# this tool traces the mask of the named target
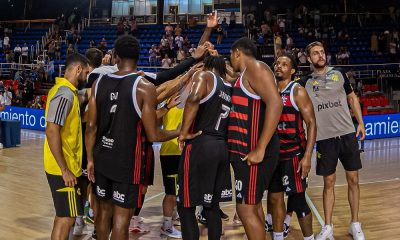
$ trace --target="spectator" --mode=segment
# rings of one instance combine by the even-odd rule
[[[301,64],[299,65],[306,65],[307,63],[307,56],[303,48],[301,48],[297,55],[299,63]]]
[[[21,55],[22,50],[19,44],[18,43],[14,49],[14,62],[18,63],[19,62],[19,58]]]
[[[291,50],[294,46],[294,42],[292,37],[288,34],[286,34],[286,50]]]
[[[21,50],[22,50],[22,60],[23,64],[27,64],[29,59],[29,48],[25,42],[24,44]]]
[[[75,53],[75,50],[72,44],[69,44],[69,46],[66,51],[66,53],[67,57],[72,54]]]
[[[31,108],[38,109],[42,109],[42,102],[40,96],[36,96],[33,102],[30,107]]]
[[[189,52],[190,56],[193,56],[196,50],[195,45],[196,44],[192,44],[190,50],[189,48]]]
[[[157,53],[156,46],[154,45],[152,45],[151,49],[149,51],[149,60],[150,66],[155,66],[157,63]]]
[[[107,42],[105,38],[103,37],[99,45],[99,49],[104,53],[102,54],[105,54],[107,50]]]
[[[61,43],[59,41],[55,41],[55,59],[57,60],[61,60]]]
[[[55,53],[56,45],[54,40],[51,40],[51,41],[48,46],[48,55],[50,59],[54,59],[55,57]]]
[[[346,74],[353,89],[356,89],[356,74],[353,68],[351,68]]]
[[[234,11],[232,11],[230,17],[230,21],[229,28],[234,28],[236,24],[236,15]]]
[[[117,36],[123,35],[125,33],[125,29],[124,24],[122,20],[122,18],[121,18],[117,25]]]
[[[191,45],[191,43],[189,39],[188,40],[188,36],[185,36],[185,38],[183,44],[183,50],[184,48],[185,52],[188,52]]]
[[[339,53],[338,52],[336,56],[337,62],[337,64],[340,65],[348,65],[349,63],[350,54],[347,50],[347,48],[343,47],[341,47]]]
[[[281,49],[282,47],[282,40],[279,32],[277,32],[275,38],[275,48],[277,49]]]
[[[184,48],[179,48],[178,52],[177,53],[177,63],[179,63],[185,59],[186,57],[186,52],[182,49]]]
[[[134,36],[136,35],[138,28],[136,19],[133,16],[130,21],[130,34]]]
[[[96,44],[94,40],[91,40],[89,43],[89,48],[96,48]]]
[[[277,20],[279,21],[278,22],[279,28],[281,33],[285,33],[286,32],[285,23],[285,19],[281,18]]]
[[[330,65],[332,64],[332,56],[330,52],[327,52],[327,64]]]
[[[271,29],[268,24],[267,24],[264,22],[263,21],[260,27],[261,29],[261,33],[263,34],[264,38],[265,38],[271,34]]]
[[[172,61],[169,57],[167,53],[164,58],[165,59],[162,59],[161,67],[164,68],[170,68],[172,63]]]
[[[5,34],[3,42],[4,49],[10,48],[10,39],[7,34],[6,36]]]
[[[2,49],[4,49],[3,46],[3,39],[0,39],[0,49],[4,50]]]
[[[224,30],[221,25],[218,25],[217,30],[217,44],[221,44],[224,34]]]
[[[6,106],[10,106],[12,102],[13,96],[13,91],[11,86],[7,87],[4,88],[4,93],[2,94],[4,99],[5,104]]]
[[[182,36],[178,35],[175,37],[175,45],[177,49],[182,48],[183,46],[183,44],[184,40]]]
[[[182,27],[181,29],[180,24],[177,24],[174,31],[175,31],[175,36],[181,36],[182,32]]]
[[[174,30],[170,23],[169,21],[165,28],[165,33],[167,37],[170,36],[172,36],[173,30]]]
[[[390,60],[392,63],[396,63],[397,61],[397,45],[394,39],[395,38],[392,38],[389,44],[389,52]]]

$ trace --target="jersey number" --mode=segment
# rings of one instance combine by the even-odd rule
[[[220,115],[216,124],[215,129],[216,130],[218,131],[219,129],[220,124],[221,120],[222,119],[226,119],[228,117],[230,110],[231,109],[227,106],[223,104],[222,105],[222,109],[223,111]]]

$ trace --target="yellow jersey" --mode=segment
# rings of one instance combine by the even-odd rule
[[[163,126],[165,130],[174,130],[178,127],[182,120],[183,116],[184,109],[180,109],[176,107],[174,107],[169,110],[167,114],[163,117]],[[166,156],[175,155],[181,155],[181,152],[178,145],[177,138],[175,138],[171,140],[166,142],[163,142],[160,151],[160,155]]]

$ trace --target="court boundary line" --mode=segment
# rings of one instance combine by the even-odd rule
[[[314,215],[317,219],[321,226],[324,226],[324,220],[323,220],[321,215],[319,213],[315,205],[312,201],[308,194],[306,192],[305,194],[306,200],[312,211],[313,211]]]
[[[375,181],[361,182],[358,184],[361,185],[371,184],[380,183],[396,181],[399,181],[400,179],[400,178],[392,178],[394,179],[379,180]],[[318,185],[320,186],[310,186],[307,188],[321,188],[325,187],[322,185]],[[347,183],[343,184],[338,184],[334,186],[336,187],[348,186],[348,184]]]

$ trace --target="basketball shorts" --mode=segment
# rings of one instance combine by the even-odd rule
[[[93,190],[98,199],[103,200],[112,200],[112,203],[120,207],[130,209],[138,208],[142,207],[142,185],[125,183],[118,182],[114,181],[95,170],[95,182],[93,185]]]
[[[210,207],[216,203],[230,201],[232,200],[232,192],[230,168],[228,154],[227,144],[225,139],[217,139],[216,137],[205,135],[201,135],[195,139],[187,142],[181,157],[179,166],[178,185],[178,192],[177,203],[184,207],[194,207],[200,205]]]
[[[316,145],[317,155],[317,162],[316,171],[317,175],[324,176],[328,176],[336,172],[337,163],[339,158],[343,166],[346,171],[356,171],[362,168],[358,143],[355,133],[351,133],[345,135],[333,138],[317,141],[317,147]]]
[[[254,165],[248,165],[246,161],[242,161],[241,156],[242,155],[231,153],[230,158],[233,169],[234,170],[235,178],[236,202],[239,203],[244,203],[250,205],[255,205],[259,203],[262,199],[264,191],[268,189],[271,180],[279,160],[279,151],[280,145],[278,136],[275,134],[271,139],[267,147],[265,154],[264,159],[261,163]]]
[[[177,188],[178,174],[179,164],[181,156],[179,155],[164,155],[166,156],[161,155],[160,157],[161,167],[163,177],[163,181],[165,194],[170,195],[177,195]]]
[[[301,193],[305,191],[307,187],[308,178],[301,179],[301,169],[298,173],[297,170],[300,162],[302,158],[302,155],[299,155],[287,160],[279,161],[277,168],[272,178],[271,183],[268,189],[269,192],[284,192],[289,195],[296,193]]]
[[[50,188],[57,217],[73,217],[82,216],[83,214],[82,196],[81,189],[82,189],[81,182],[79,176],[77,179],[78,184],[73,187],[66,187],[62,176],[49,174],[47,172],[46,175]]]
[[[145,153],[144,158],[145,156],[145,167],[144,184],[142,185],[147,186],[153,185],[154,181],[154,172],[155,162],[155,158],[152,145],[154,143],[149,142],[145,142],[145,147],[144,149]]]

